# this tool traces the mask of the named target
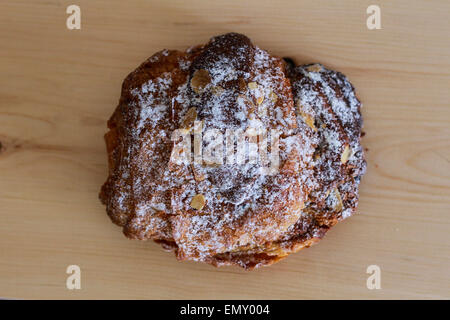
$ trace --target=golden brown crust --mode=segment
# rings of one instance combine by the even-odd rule
[[[272,56],[254,45],[243,35],[232,33],[213,38],[207,45],[191,48],[184,52],[163,50],[152,56],[125,79],[119,104],[108,123],[109,132],[105,136],[108,155],[109,175],[99,195],[113,222],[122,226],[126,237],[143,240],[152,239],[168,250],[173,250],[179,260],[193,260],[206,262],[216,266],[234,264],[248,269],[271,264],[321,239],[329,228],[355,211],[358,199],[358,184],[366,168],[360,141],[362,123],[359,102],[355,97],[353,87],[343,75],[318,65],[290,67],[281,59]],[[199,163],[179,163],[173,160],[174,144],[171,138],[175,130],[181,128],[192,133],[199,120],[201,134],[213,129],[223,133],[231,129],[244,131],[254,126],[279,132],[280,165],[275,174],[261,174],[260,165],[251,163],[211,165],[205,160]]]

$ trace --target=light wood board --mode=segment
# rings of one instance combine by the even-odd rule
[[[3,147],[0,153],[0,296],[8,298],[190,298],[218,298],[222,299],[259,298],[291,299],[320,298],[380,299],[385,298],[450,298],[450,80],[449,1],[155,1],[8,0],[0,2],[0,141]],[[180,262],[153,243],[127,240],[119,228],[111,223],[98,199],[98,192],[107,175],[107,163],[103,135],[106,131],[106,121],[117,105],[122,79],[149,56],[163,48],[178,49],[205,42],[212,36],[231,31],[245,33],[258,45],[276,55],[292,57],[299,63],[320,62],[347,75],[353,83],[362,102],[366,136],[363,143],[367,148],[368,172],[362,181],[358,214],[333,228],[321,243],[298,253],[271,267],[248,272],[232,267],[218,269],[198,263]],[[82,273],[82,290],[66,289],[66,266],[80,265]],[[77,3],[81,8],[81,30],[67,30],[66,25],[66,6]],[[380,4],[382,30],[368,30],[366,9],[371,4]],[[366,268],[373,263],[381,268],[381,290],[368,290]]]

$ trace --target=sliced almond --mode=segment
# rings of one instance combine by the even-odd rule
[[[301,105],[300,101],[297,101],[297,105],[299,113],[303,119],[306,124],[312,129],[315,131],[317,131],[318,130],[315,125],[314,117],[311,115],[303,111],[304,109],[305,108]]]
[[[315,131],[317,131],[317,127],[316,129],[314,122],[314,118],[310,115],[303,112],[300,112],[301,115],[304,121],[309,127]]]
[[[261,105],[264,100],[264,98],[265,97],[261,96],[257,98],[257,104],[260,105]]]
[[[307,70],[311,72],[321,72],[323,70],[321,65],[317,64],[313,64],[313,65],[307,67]]]
[[[207,70],[201,69],[195,71],[191,80],[190,84],[192,89],[197,93],[201,93],[207,85],[211,82],[211,78]]]
[[[201,194],[196,194],[192,199],[190,205],[191,207],[197,210],[202,210],[205,205],[205,197]]]
[[[334,193],[337,200],[337,202],[334,207],[333,209],[337,212],[338,212],[342,211],[343,207],[343,204],[342,199],[340,193],[336,187],[334,190]]]
[[[250,82],[249,84],[248,82],[248,87],[253,90],[258,88],[258,84],[255,82]]]
[[[348,146],[350,145],[346,145],[343,152],[342,152],[340,161],[341,161],[342,164],[344,164],[348,161],[351,151],[350,147]]]
[[[194,123],[197,118],[197,112],[195,107],[191,107],[186,113],[183,119],[182,124],[182,128],[187,129],[191,128],[194,124]]]

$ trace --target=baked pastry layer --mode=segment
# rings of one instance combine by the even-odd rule
[[[119,104],[108,123],[109,132],[105,136],[109,162],[109,175],[99,195],[112,221],[123,227],[126,237],[143,240],[150,239],[175,252],[178,259],[202,261],[218,266],[233,264],[249,269],[270,264],[319,240],[331,226],[354,213],[358,200],[358,185],[366,167],[360,142],[362,121],[359,102],[352,86],[344,75],[317,64],[295,67],[255,46],[244,35],[229,33],[212,39],[205,45],[190,48],[184,52],[164,50],[153,55],[125,79]],[[174,138],[174,133],[187,132],[189,136],[202,135],[201,146],[210,146],[218,140],[207,140],[208,132],[218,132],[237,153],[239,146],[227,138],[227,132],[251,132],[256,129],[256,143],[279,152],[276,170],[268,170],[258,161],[212,163],[204,157],[200,161],[180,162],[174,155],[180,137]],[[192,148],[196,152],[195,139]]]

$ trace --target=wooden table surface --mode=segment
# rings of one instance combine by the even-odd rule
[[[293,299],[314,298],[414,298],[450,298],[450,80],[449,1],[178,1],[9,0],[0,2],[0,228],[0,296],[8,298],[219,298],[223,299],[258,298]],[[363,143],[367,148],[368,172],[361,185],[359,214],[336,226],[318,245],[300,252],[271,267],[248,272],[232,267],[216,269],[200,263],[180,262],[151,242],[139,242],[126,239],[119,228],[111,223],[98,199],[98,192],[107,175],[107,161],[103,135],[106,131],[106,121],[117,105],[122,81],[126,75],[153,53],[163,48],[178,49],[205,42],[212,36],[231,31],[245,33],[258,45],[276,55],[292,57],[299,63],[319,62],[348,75],[362,100],[366,134]],[[381,30],[368,30],[366,8],[372,4],[381,5]],[[82,290],[67,290],[67,265],[80,265]],[[81,7],[81,30],[68,30],[66,9],[72,3]],[[381,270],[381,290],[369,290],[366,285],[368,265],[378,265]]]

